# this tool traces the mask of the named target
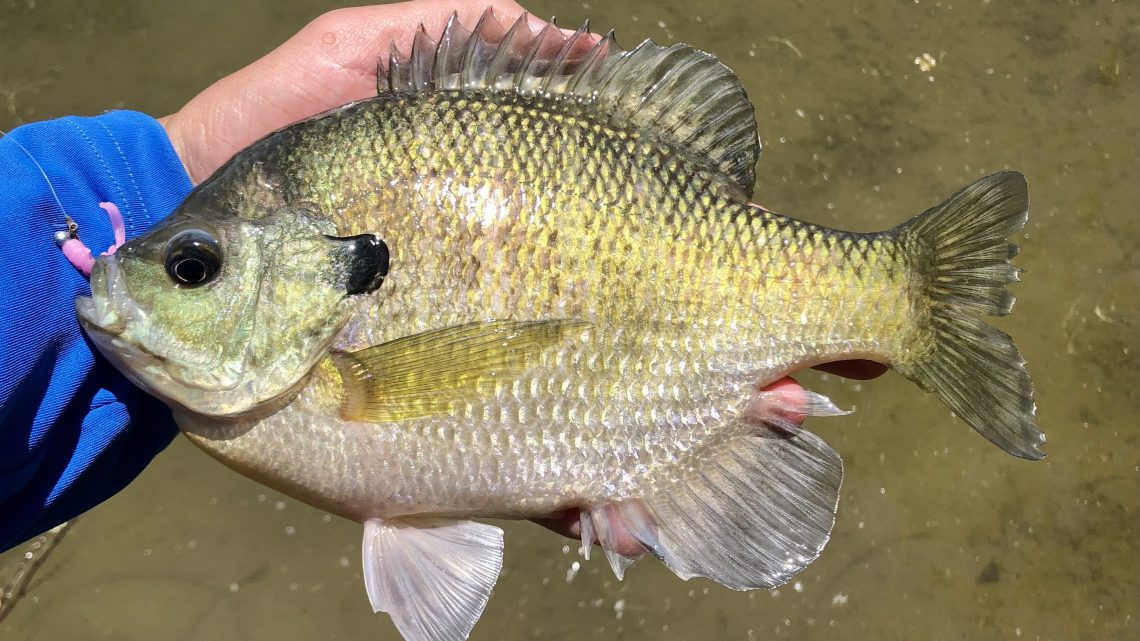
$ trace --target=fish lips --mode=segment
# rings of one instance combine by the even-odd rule
[[[161,372],[162,359],[141,349],[122,337],[130,323],[145,315],[130,298],[117,260],[111,255],[98,258],[92,269],[90,280],[92,296],[77,297],[75,303],[76,311],[81,325],[97,348],[121,372],[136,385],[151,392],[155,392],[146,375],[155,376]]]
[[[77,297],[75,303],[77,314],[84,328],[90,332],[115,336],[121,335],[125,330],[130,320],[138,315],[139,310],[130,299],[117,261],[111,256],[105,256],[96,260],[91,270],[90,281],[92,296]]]

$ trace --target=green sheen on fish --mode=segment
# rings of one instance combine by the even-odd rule
[[[980,319],[1010,312],[1016,247],[1005,239],[1026,223],[1029,195],[1022,175],[1007,171],[977,181],[919,216],[881,233],[849,233],[800,222],[749,203],[760,146],[751,104],[736,76],[713,57],[684,45],[619,48],[613,38],[500,24],[490,12],[470,31],[453,19],[437,43],[421,28],[408,57],[392,51],[377,95],[273,133],[240,153],[203,184],[160,226],[95,263],[91,297],[76,302],[81,321],[104,354],[138,385],[169,403],[188,438],[230,467],[281,491],[365,525],[363,552],[366,585],[373,608],[387,612],[408,641],[464,640],[487,602],[502,561],[502,533],[478,517],[529,518],[578,507],[586,550],[596,536],[619,578],[630,561],[616,541],[632,540],[683,578],[703,576],[737,590],[781,585],[819,555],[831,532],[843,472],[839,454],[788,417],[843,413],[820,395],[791,400],[761,387],[801,368],[849,358],[883,362],[941,398],[972,428],[1014,456],[1041,459],[1031,383],[1011,339]]]

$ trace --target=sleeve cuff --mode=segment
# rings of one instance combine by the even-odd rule
[[[64,228],[64,213],[78,222],[81,240],[97,255],[114,243],[112,228],[99,202],[113,202],[123,215],[128,238],[139,235],[173,211],[192,189],[192,184],[162,125],[140,112],[116,111],[93,117],[70,117],[21,126],[0,140],[0,218],[6,225],[0,237],[0,285],[10,304],[0,307],[0,549],[103,501],[127,484],[177,433],[167,409],[132,386],[104,360],[95,358],[73,312],[75,297],[90,294],[88,283],[66,260],[53,241],[53,233]]]
[[[72,130],[76,140],[87,146],[91,156],[98,160],[98,170],[103,173],[93,181],[102,188],[99,198],[117,205],[124,217],[128,239],[139,235],[164,218],[184,199],[193,186],[163,127],[156,119],[139,112],[121,110],[109,112],[97,117],[67,117],[58,121],[59,126]]]

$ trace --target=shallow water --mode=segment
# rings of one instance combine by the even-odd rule
[[[589,16],[596,29],[614,27],[627,45],[649,36],[660,42],[686,41],[717,54],[740,75],[756,106],[765,146],[755,199],[771,208],[831,226],[868,230],[886,227],[926,208],[978,176],[1009,166],[1028,175],[1033,203],[1017,263],[1026,269],[1015,314],[997,323],[1016,338],[1034,378],[1049,458],[1037,464],[1010,458],[954,419],[940,402],[894,374],[863,384],[810,373],[801,380],[858,411],[851,417],[817,421],[812,427],[842,454],[848,468],[835,535],[819,560],[781,590],[735,593],[703,580],[681,582],[653,560],[641,561],[618,583],[602,559],[581,560],[575,544],[530,524],[506,524],[508,543],[504,574],[472,639],[906,639],[1140,639],[1138,352],[1140,348],[1140,231],[1138,35],[1140,11],[1134,3],[958,0],[876,3],[707,0],[585,2],[533,2],[529,7],[569,25]],[[359,571],[359,528],[244,480],[179,439],[126,491],[79,520],[0,628],[0,639],[230,640],[400,639],[387,618],[370,614]],[[176,109],[200,89],[279,43],[332,2],[241,0],[191,2],[0,0],[0,126],[124,106],[160,115]],[[0,556],[0,584],[23,551]],[[925,54],[937,61],[928,72],[915,62]]]

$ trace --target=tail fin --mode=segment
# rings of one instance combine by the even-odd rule
[[[896,234],[926,282],[929,299],[931,346],[922,356],[895,365],[895,369],[928,391],[936,392],[958,416],[992,442],[1015,456],[1035,460],[1045,457],[1038,447],[1046,438],[1036,425],[1033,388],[1021,355],[1009,335],[987,325],[980,316],[1009,314],[1015,299],[1005,285],[1018,280],[1018,269],[1009,263],[1018,247],[1005,238],[1023,227],[1027,220],[1028,198],[1026,179],[1018,172],[1003,172],[976,181],[940,204],[896,228]]]

